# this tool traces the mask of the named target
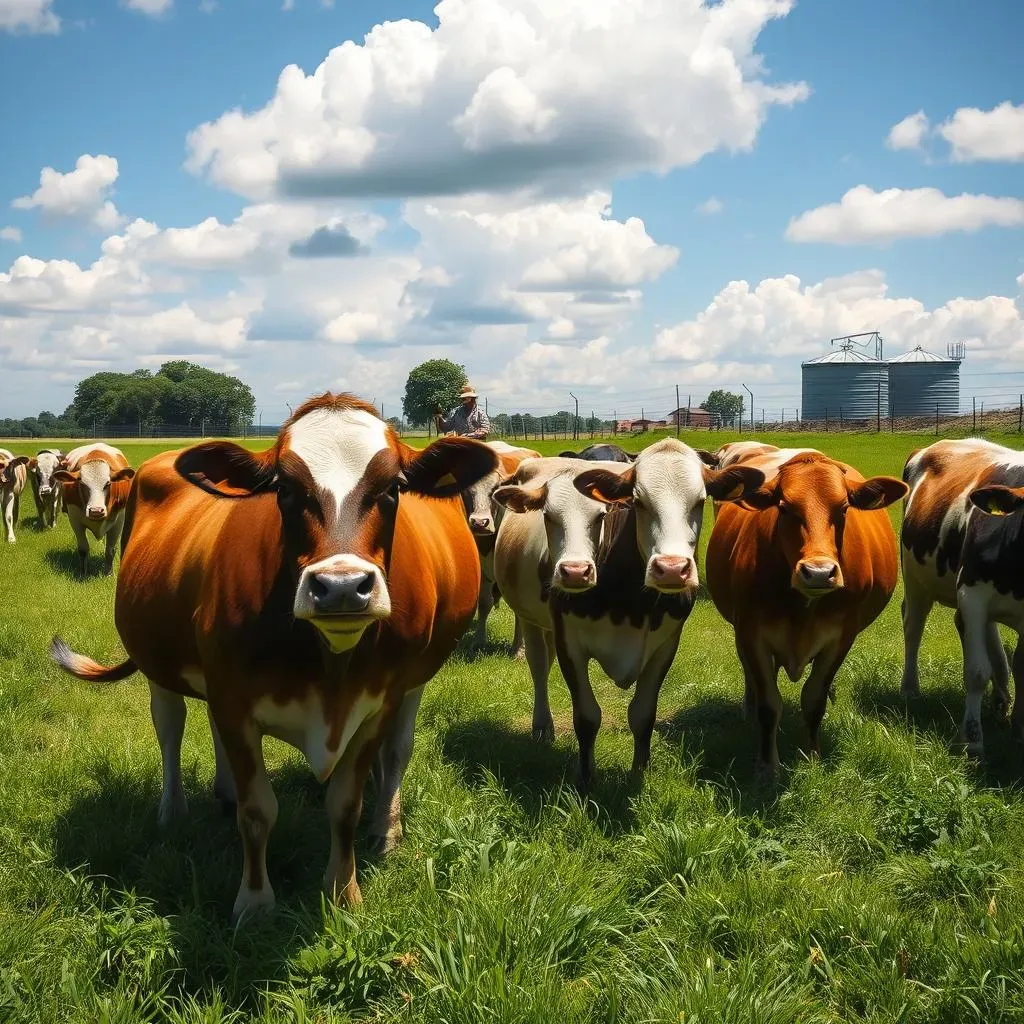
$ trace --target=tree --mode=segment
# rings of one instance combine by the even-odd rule
[[[404,429],[404,425],[401,419],[395,416],[387,417],[386,423],[390,425],[395,432],[400,435]]]
[[[729,423],[733,422],[742,416],[744,408],[744,400],[742,395],[732,393],[718,389],[711,392],[705,401],[701,403],[700,408],[709,412],[713,415],[718,416],[721,423]]]
[[[465,367],[445,359],[431,359],[415,367],[408,376],[403,401],[403,414],[413,425],[423,425],[431,422],[437,405],[441,407],[445,414],[456,405],[459,389],[467,383]]]

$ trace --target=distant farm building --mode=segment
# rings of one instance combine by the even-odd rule
[[[667,417],[667,422],[673,426],[700,428],[709,428],[713,425],[717,425],[717,418],[705,409],[694,407],[683,407],[670,412]]]

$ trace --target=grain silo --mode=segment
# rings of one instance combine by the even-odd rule
[[[882,339],[874,331],[869,334],[833,339],[834,351],[803,363],[802,368],[802,419],[806,421],[823,420],[867,420],[886,414],[889,407],[889,378],[887,365],[881,358]],[[872,338],[878,355],[874,357],[858,350],[859,343],[855,338]]]
[[[947,357],[936,355],[919,346],[889,361],[889,389],[890,413],[891,417],[956,416],[960,411],[960,366],[965,354],[964,345],[950,346]]]

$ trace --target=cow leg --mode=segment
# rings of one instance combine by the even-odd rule
[[[105,548],[104,575],[108,576],[112,575],[116,549],[122,532],[122,526],[118,525],[110,530],[107,534],[105,540],[106,544]]]
[[[208,703],[206,709],[211,732],[215,761],[215,776],[213,788],[214,797],[221,802],[224,813],[236,814],[237,800],[237,794],[226,751]]]
[[[1015,693],[1013,707],[1010,718],[1011,730],[1015,739],[1024,741],[1024,645],[1019,638],[1013,655],[1013,673],[1015,685]]]
[[[524,643],[523,628],[521,620],[519,616],[514,613],[514,632],[512,650],[512,657],[517,660],[524,658]]]
[[[910,584],[906,588],[901,610],[904,639],[904,668],[900,694],[907,699],[920,695],[919,664],[919,650],[926,621],[934,604],[933,600],[922,589]]]
[[[628,709],[628,721],[634,740],[634,753],[631,771],[635,774],[641,774],[647,767],[650,760],[651,741],[656,719],[659,694],[678,647],[680,633],[676,633],[653,653],[641,671],[636,684],[636,689]]]
[[[486,646],[487,638],[487,620],[495,603],[491,585],[484,579],[479,591],[476,630],[474,640],[474,648],[479,651]]]
[[[534,687],[534,703],[532,733],[534,739],[550,743],[554,738],[554,726],[549,704],[548,683],[552,658],[550,634],[533,624],[523,623],[523,637],[526,657]]]
[[[777,775],[779,764],[777,745],[777,733],[781,715],[782,701],[777,680],[778,670],[769,651],[758,645],[747,644],[739,639],[743,628],[737,628],[737,650],[744,669],[746,690],[753,695],[759,734],[759,749],[756,764],[756,773],[764,780],[771,780]]]
[[[382,736],[396,723],[385,721],[381,712],[365,720],[356,732],[331,776],[327,791],[326,806],[331,828],[331,853],[324,879],[324,888],[329,898],[335,902],[356,905],[363,902],[356,875],[355,836],[362,808],[364,787],[372,764],[378,753]]]
[[[993,622],[989,624],[987,640],[988,655],[992,665],[992,672],[994,707],[999,718],[1004,718],[1010,710],[1009,682],[1010,670],[1005,651],[1002,644],[997,623]]]
[[[585,793],[590,787],[596,767],[594,749],[602,717],[601,709],[595,697],[589,677],[589,657],[575,645],[570,645],[563,634],[556,633],[556,648],[559,665],[568,687],[572,701],[574,730],[578,741],[580,757],[580,775],[579,788]]]
[[[13,527],[14,523],[14,501],[13,494],[7,493],[0,494],[0,503],[2,503],[3,518],[5,529],[7,543],[16,543]]]
[[[184,697],[149,682],[151,716],[161,751],[163,778],[163,785],[158,816],[159,825],[164,829],[177,820],[187,815],[187,803],[182,784],[181,769],[181,749],[187,713]]]
[[[388,854],[401,842],[403,834],[401,800],[401,784],[413,752],[415,725],[424,687],[420,686],[406,694],[399,708],[393,724],[383,740],[379,760],[379,788],[370,832],[374,845],[382,856]]]
[[[844,641],[838,647],[821,652],[812,664],[811,670],[801,692],[801,705],[809,740],[809,752],[815,756],[820,756],[820,729],[827,707],[829,697],[836,674],[843,663],[853,643]]]
[[[958,596],[959,623],[964,657],[965,708],[961,732],[961,737],[969,754],[981,757],[984,751],[981,711],[982,698],[994,670],[989,655],[989,625],[986,608],[979,596],[962,590]]]
[[[87,574],[89,551],[89,543],[86,535],[85,526],[72,517],[71,521],[72,529],[75,536],[77,552],[79,557],[79,574],[80,578],[84,578]]]
[[[233,909],[233,920],[237,921],[249,913],[271,909],[275,903],[275,895],[267,873],[266,861],[267,843],[278,816],[278,803],[267,774],[263,755],[261,735],[253,722],[239,721],[220,716],[215,708],[211,710],[234,778],[238,796],[236,819],[243,847],[243,875]]]

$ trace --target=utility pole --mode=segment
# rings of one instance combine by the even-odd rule
[[[570,392],[570,397],[574,398],[575,406],[575,416],[573,434],[573,438],[574,440],[578,439],[578,430],[579,408],[579,401],[577,397]]]
[[[675,415],[676,425],[676,437],[679,438],[680,434],[680,416],[679,393],[678,383],[675,387],[676,397],[676,411]]]
[[[752,391],[744,384],[742,386],[750,396],[751,421],[751,431],[755,431],[754,414],[754,396]],[[742,423],[742,416],[741,421]]]

